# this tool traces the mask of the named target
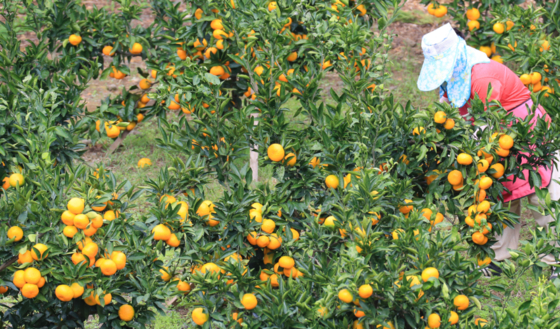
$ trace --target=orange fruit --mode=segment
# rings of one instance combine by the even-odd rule
[[[537,72],[533,72],[532,74],[531,72],[531,83],[534,85],[538,84],[536,83],[541,83],[542,79],[542,77],[541,73]]]
[[[242,298],[241,303],[245,308],[245,309],[250,310],[254,309],[257,305],[258,303],[257,299],[255,295],[251,293],[246,293],[248,294],[244,294]]]
[[[448,180],[450,184],[454,186],[459,185],[461,185],[463,182],[463,176],[460,170],[452,170],[448,175]]]
[[[342,301],[346,303],[351,303],[353,300],[354,299],[352,294],[347,290],[349,289],[343,289],[338,292],[338,298]]]
[[[3,180],[2,188],[5,190],[7,190],[11,186],[9,181],[9,177],[5,177]]]
[[[476,30],[480,28],[480,22],[476,20],[472,20],[467,23],[467,24],[469,31],[471,31]]]
[[[509,150],[502,149],[501,147],[497,149],[496,150],[496,154],[501,157],[505,157],[509,156],[510,152]]]
[[[487,213],[490,209],[490,202],[485,200],[486,201],[482,201],[477,207],[477,211],[480,213]]]
[[[210,69],[209,73],[214,75],[219,76],[223,75],[225,72],[222,66],[215,66]]]
[[[426,134],[425,133],[425,129],[422,127],[418,127],[413,129],[413,135],[420,135],[422,133]]]
[[[261,229],[265,232],[270,234],[271,233],[273,232],[276,226],[275,222],[272,220],[268,219],[264,219],[261,225]]]
[[[512,137],[508,135],[504,134],[499,139],[499,144],[502,149],[506,150],[510,150],[513,146],[513,144],[514,142]]]
[[[522,74],[520,77],[520,79],[524,85],[528,85],[532,83],[532,79],[530,75],[528,74]]]
[[[42,244],[38,243],[40,244],[35,244],[32,249],[31,254],[32,258],[36,261],[45,259],[48,255],[48,251],[47,253],[48,248],[46,245]]]
[[[95,218],[91,220],[91,227],[95,229],[96,230],[101,227],[103,226],[103,219],[101,215],[97,214]]]
[[[77,253],[73,253],[71,259],[75,266],[76,265],[77,265],[84,261],[86,261],[87,263],[85,256],[83,254],[79,253],[75,252]]]
[[[20,252],[18,255],[18,263],[20,264],[29,263],[33,262],[33,258],[29,249],[22,254]]]
[[[468,297],[464,295],[459,295],[455,297],[453,302],[455,306],[457,309],[462,311],[467,309],[469,306],[469,302],[470,304]]]
[[[506,28],[504,24],[498,22],[493,25],[493,29],[495,33],[499,34],[503,34]]]
[[[272,233],[269,238],[270,239],[270,243],[268,244],[267,248],[271,250],[275,250],[279,248],[281,246],[282,242],[282,238],[278,237],[276,233]]]
[[[480,232],[474,232],[472,235],[472,239],[473,243],[480,245],[483,245],[487,243],[488,239],[485,235]]]
[[[484,327],[486,324],[487,322],[488,321],[481,318],[479,318],[475,320],[475,325],[482,327]],[[530,26],[533,27],[533,26],[534,25]]]
[[[325,180],[325,185],[326,183],[327,188],[331,188],[335,189],[338,188],[339,184],[339,180],[337,176],[335,175],[328,175]]]
[[[77,298],[82,296],[84,292],[84,287],[83,287],[78,283],[74,282],[70,287],[73,293],[73,298]]]
[[[338,220],[333,216],[329,216],[325,219],[324,224],[324,226],[332,228],[336,227],[335,226],[334,222]]]
[[[25,273],[23,270],[19,270],[15,272],[14,273],[12,282],[16,287],[21,289],[26,283],[25,277]]]
[[[16,226],[13,226],[8,229],[7,234],[8,239],[14,239],[15,242],[20,241],[23,237],[23,231],[20,227]]]
[[[255,232],[250,232],[248,236],[247,237],[248,240],[251,245],[256,245],[257,243],[257,233]]]
[[[444,124],[444,128],[447,130],[450,130],[454,128],[455,124],[455,120],[450,118],[446,120]]]
[[[215,206],[214,206],[213,202],[209,200],[204,200],[206,201],[203,201],[197,210],[197,215],[202,216],[200,217],[209,215],[215,212],[214,209]]]
[[[485,214],[477,214],[475,217],[474,221],[478,224],[480,225],[481,224],[483,219],[487,220],[487,215]]]
[[[64,235],[69,238],[73,238],[75,234],[76,234],[78,233],[78,229],[74,226],[66,226],[65,228],[64,226],[63,233]]]
[[[103,50],[102,48],[102,53],[107,56],[111,56],[111,57],[115,55],[115,53],[111,54],[112,50],[113,52],[113,47],[111,46],[104,46]]]
[[[74,293],[71,287],[67,285],[59,285],[55,290],[55,294],[58,299],[64,302],[68,302],[72,300],[74,297]]]
[[[95,296],[94,296],[92,291],[91,295],[85,298],[84,297],[84,301],[87,305],[91,306],[95,306],[96,304]]]
[[[211,21],[210,27],[215,30],[219,29],[223,29],[222,19],[218,18]]]
[[[165,241],[169,239],[171,237],[171,233],[170,228],[163,224],[158,224],[152,229],[152,233],[154,233],[154,240],[161,240]]]
[[[491,176],[497,179],[501,178],[503,175],[505,171],[505,170],[504,166],[500,163],[496,163],[489,168],[492,169],[496,172],[492,174],[491,175]]]
[[[259,236],[257,240],[257,245],[262,248],[266,247],[270,244],[270,240],[268,236],[267,236],[261,235],[263,236]]]
[[[89,218],[85,215],[83,214],[79,214],[74,217],[74,226],[79,229],[86,229],[90,222]]]
[[[110,257],[112,261],[116,264],[117,270],[122,270],[126,265],[126,256],[123,252],[119,251],[113,251]]]
[[[132,47],[133,48],[129,48],[130,53],[136,55],[141,54],[143,50],[143,49],[142,45],[138,43],[134,43]]]
[[[117,218],[120,212],[112,210],[109,210],[105,212],[103,216],[103,219],[110,221],[111,221]]]
[[[101,265],[100,268],[102,273],[106,276],[110,276],[116,273],[117,269],[117,267],[114,261],[110,259],[106,259]]]
[[[84,199],[78,198],[71,198],[68,203],[67,205],[68,211],[75,215],[81,214],[83,211],[85,206],[85,202]]]
[[[208,321],[209,315],[205,313],[203,308],[195,308],[192,312],[191,316],[193,321],[196,324],[201,326],[202,325]]]
[[[187,292],[191,290],[191,287],[189,283],[182,281],[180,281],[177,285],[177,287],[178,291]]]
[[[285,153],[284,149],[281,145],[276,143],[269,146],[267,150],[267,154],[270,160],[276,162],[282,161],[284,159]]]
[[[360,285],[358,293],[360,297],[361,298],[366,299],[370,297],[373,293],[373,291],[372,286],[368,284],[365,284],[361,286]]]
[[[506,30],[509,31],[513,28],[515,24],[514,23],[513,21],[509,20],[506,23]]]
[[[105,307],[106,306],[110,304],[112,300],[112,296],[110,293],[106,293],[103,297]],[[95,295],[95,302],[97,305],[101,305],[100,298],[100,296],[99,295]]]
[[[434,118],[434,122],[440,124],[441,124],[445,123],[446,119],[446,113],[442,111],[439,111],[435,113]]]
[[[479,172],[481,173],[486,172],[489,167],[489,164],[488,160],[484,159],[483,159],[479,161],[477,167]]]
[[[490,233],[492,231],[493,225],[490,223],[486,223],[488,224],[484,225],[483,229],[482,234],[486,235]]]
[[[79,45],[82,41],[82,37],[78,35],[73,34],[71,35],[70,35],[68,40],[71,45],[75,46]]]
[[[493,54],[492,53],[491,47],[487,46],[481,46],[480,45],[479,50],[483,52],[489,57]]]
[[[29,284],[27,283],[21,288],[21,292],[24,297],[31,299],[35,298],[39,293],[39,289],[37,285],[33,284]]]
[[[475,194],[474,198],[479,202],[483,202],[486,198],[487,195],[485,190],[483,190],[479,189],[478,193],[475,192]]]
[[[479,188],[483,190],[486,190],[492,186],[492,182],[493,182],[491,178],[487,177],[483,177],[482,179],[481,177],[479,184]]]
[[[285,269],[289,269],[295,266],[295,263],[293,258],[289,256],[282,256],[279,260],[278,262],[279,266]]]
[[[31,267],[30,267],[24,270],[24,278],[26,283],[34,284],[38,284],[40,280],[41,276],[41,275],[40,271],[35,268]]]
[[[413,205],[406,205],[407,204],[412,203],[412,200],[406,199],[404,201],[405,205],[403,205],[402,204],[399,208],[399,211],[404,214],[408,214],[409,212],[413,210]]]
[[[284,159],[287,160],[286,165],[292,167],[296,164],[297,159],[295,154],[293,153],[288,153],[285,157]]]
[[[10,186],[15,188],[15,187],[19,185],[21,188],[25,182],[25,180],[22,174],[18,173],[15,173],[10,175],[9,180]]]
[[[133,307],[130,305],[126,304],[121,306],[120,307],[118,313],[120,319],[123,321],[127,322],[132,320],[134,316],[135,312]]]
[[[478,265],[480,266],[484,266],[490,264],[492,260],[490,259],[492,258],[488,257],[488,256],[483,259],[477,258]]]
[[[466,15],[469,20],[474,21],[478,20],[480,17],[480,11],[476,8],[471,8],[466,11]]]
[[[446,15],[448,11],[446,6],[442,5],[439,6],[439,7],[435,9],[434,14],[436,17],[440,18]]]
[[[422,279],[424,282],[428,282],[429,279],[433,277],[437,279],[438,277],[439,279],[439,272],[436,268],[432,267],[427,267],[429,268],[424,269],[421,275]]]
[[[160,273],[162,274],[161,277],[162,280],[167,282],[170,281],[171,277],[171,275],[168,270],[168,267],[164,267],[164,268],[159,270]]]
[[[433,313],[428,316],[428,327],[431,328],[439,328],[441,325],[441,319],[439,315],[434,313]]]
[[[139,85],[140,89],[144,90],[149,89],[152,85],[151,81],[147,79],[141,79],[139,83]]]
[[[224,38],[228,38],[228,34],[224,31],[220,29],[218,30],[214,30],[212,34],[215,39],[219,40],[223,40]]]
[[[90,242],[89,244],[88,242],[82,250],[82,254],[88,257],[89,258],[94,258],[96,257],[99,250],[99,248],[97,244],[93,242]]]
[[[469,155],[465,153],[460,153],[457,157],[457,162],[462,165],[468,165],[472,164],[473,160],[472,156]]]
[[[174,247],[178,247],[180,245],[180,241],[174,233],[172,233],[169,239],[165,241],[169,246]]]
[[[267,7],[268,11],[272,11],[276,9],[277,7],[277,3],[274,1],[273,1],[269,3]]]

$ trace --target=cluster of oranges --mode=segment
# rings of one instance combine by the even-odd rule
[[[295,154],[291,152],[285,155],[285,151],[282,145],[276,143],[270,145],[267,150],[267,154],[270,160],[274,162],[281,162],[286,164],[287,166],[292,167],[296,164],[297,160],[297,158]]]
[[[134,129],[138,123],[142,122],[144,118],[144,114],[138,113],[136,116],[136,120],[131,122],[127,126],[123,126],[117,125],[124,121],[120,118],[115,121],[104,121],[105,130],[107,137],[114,139],[120,136],[121,131],[126,131],[124,130],[130,131]],[[101,120],[96,120],[96,130],[100,133],[101,125]],[[123,106],[126,104],[123,100]],[[144,104],[139,101],[138,104]]]
[[[45,278],[41,274],[39,270],[33,267],[29,267],[24,270],[19,270],[14,273],[13,278],[13,283],[16,287],[20,289],[23,296],[31,299],[36,297],[39,293],[39,289],[45,285]]]
[[[18,288],[19,288],[23,296],[27,298],[35,298],[39,293],[39,289],[45,285],[46,281],[37,268],[29,267],[24,270],[19,270],[14,273],[12,283]],[[48,247],[43,244],[35,244],[30,252],[28,249],[27,251],[18,255],[18,264],[33,264],[34,261],[41,261],[48,257]],[[15,238],[15,241],[20,241],[23,237],[23,231],[18,227],[14,226],[9,229],[8,234],[8,238]],[[6,287],[0,287],[0,293],[5,293],[9,289]]]
[[[115,204],[111,201],[107,201],[95,207],[95,203],[90,206],[92,210],[86,214],[82,214],[85,208],[85,203],[84,199],[78,198],[71,198],[67,205],[67,210],[61,214],[61,220],[66,226],[63,230],[64,235],[69,238],[73,238],[76,233],[78,233],[78,229],[82,230],[85,236],[88,237],[93,236],[103,225],[103,220],[111,221],[115,219],[119,216],[119,211],[106,208]],[[115,201],[118,196],[115,192],[112,196]],[[99,200],[100,196],[97,197]],[[99,214],[100,212],[104,215]]]
[[[536,93],[536,92],[545,91],[545,97],[549,97],[549,93],[554,93],[554,91],[551,87],[542,85],[543,78],[541,73],[537,72],[532,73],[528,74],[521,74],[520,79],[524,85],[532,87],[532,91]],[[545,83],[548,82],[548,78],[544,78]],[[547,67],[545,67],[545,71],[549,71]]]
[[[96,258],[99,252],[99,246],[91,238],[87,237],[82,241],[77,242],[78,251],[74,252],[71,257],[72,262],[76,265],[83,263],[89,263],[89,268],[94,266],[100,269],[102,274],[106,276],[114,275],[117,271],[125,268],[127,259],[125,254],[120,251],[113,251],[110,255],[106,252],[96,260]]]
[[[428,9],[427,9],[429,14],[434,16],[440,18],[446,15],[448,11],[447,7],[441,4],[437,4],[431,3],[428,5]]]
[[[171,232],[171,230],[168,225],[162,224],[158,224],[151,230],[154,235],[154,240],[159,241],[164,241],[168,245],[172,247],[178,247],[181,242],[178,238],[176,234]],[[175,197],[171,195],[165,194],[159,199],[166,203],[166,208],[170,205],[174,207],[179,206],[178,214],[181,218],[181,223],[183,223],[187,220],[188,214],[188,204],[184,201],[178,201]]]

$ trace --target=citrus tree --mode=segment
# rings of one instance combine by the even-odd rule
[[[27,169],[23,171],[24,178],[16,186],[5,191],[0,206],[4,211],[0,233],[0,284],[3,297],[13,296],[11,304],[2,314],[1,321],[9,323],[14,327],[44,327],[57,326],[82,327],[90,315],[98,315],[99,320],[106,327],[119,327],[127,322],[136,327],[142,327],[153,319],[157,310],[162,311],[166,293],[157,277],[161,264],[152,248],[152,237],[145,231],[146,225],[131,215],[135,207],[131,203],[142,194],[128,182],[117,183],[114,175],[100,168],[94,172],[80,165],[74,168],[58,166],[53,168],[53,161],[48,156],[43,159],[34,157],[28,161],[37,165],[38,169]]]

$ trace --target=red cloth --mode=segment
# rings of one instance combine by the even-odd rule
[[[488,63],[483,63],[473,66],[471,73],[471,94],[470,99],[474,99],[475,93],[485,103],[490,83],[492,87],[492,93],[490,97],[490,101],[495,100],[499,101],[506,111],[513,111],[513,115],[523,119],[528,115],[527,106],[530,108],[533,104],[530,92],[527,87],[523,84],[516,74],[504,65],[492,60]],[[534,188],[531,188],[527,180],[520,179],[516,179],[515,182],[510,181],[502,184],[512,193],[503,193],[504,201],[509,202],[535,193]],[[542,189],[548,186],[552,177],[552,170],[542,166],[537,169],[542,179]],[[470,105],[470,100],[464,106],[459,109],[461,115],[465,116],[468,112]],[[537,116],[542,117],[544,115],[550,120],[544,109],[539,105],[537,111]],[[526,178],[529,174],[528,169],[522,172]],[[533,128],[536,123],[537,117],[536,117],[531,122]],[[514,178],[508,177],[509,181]],[[527,163],[524,159],[522,163]]]
[[[491,83],[493,90],[489,100],[498,100],[507,111],[511,110],[530,99],[530,92],[527,87],[523,84],[516,74],[504,65],[492,60],[488,63],[483,63],[473,66],[471,73],[471,94],[470,98],[474,99],[475,92],[484,103],[486,100],[489,84]],[[466,115],[470,103],[468,102],[459,110],[462,115]]]

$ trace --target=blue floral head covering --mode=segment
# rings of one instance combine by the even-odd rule
[[[449,101],[456,107],[461,107],[466,104],[470,97],[471,89],[471,70],[474,65],[482,63],[489,63],[490,60],[486,54],[480,51],[466,45],[465,40],[458,36],[449,23],[440,28],[425,35],[422,40],[422,47],[425,59],[417,84],[418,88],[423,91],[431,91],[440,88],[440,97],[443,93],[442,85],[446,82],[445,87]]]

